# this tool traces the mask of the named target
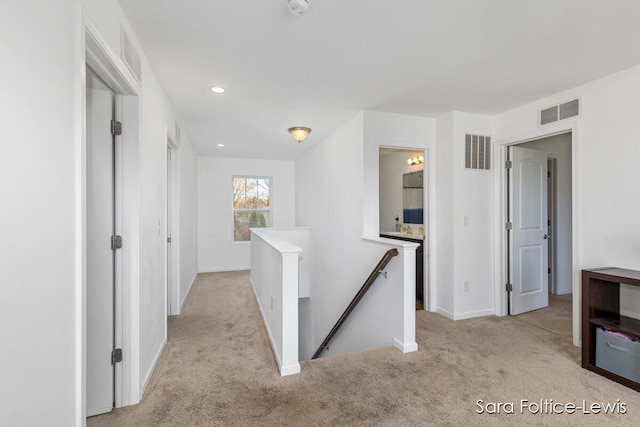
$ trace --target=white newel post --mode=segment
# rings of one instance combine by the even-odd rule
[[[298,338],[298,264],[299,250],[282,253],[282,304],[283,308],[282,313],[282,363],[280,369],[281,376],[296,374],[300,372]]]
[[[413,352],[418,350],[418,346],[415,340],[415,309],[416,299],[415,292],[416,250],[417,244],[406,244],[404,248],[399,248],[400,256],[403,263],[402,273],[403,289],[403,306],[402,308],[403,314],[402,337],[394,339],[394,346],[404,353]]]

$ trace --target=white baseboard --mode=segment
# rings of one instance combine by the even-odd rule
[[[451,320],[461,320],[480,317],[492,315],[496,315],[493,309],[490,309],[478,311],[462,313],[452,313],[449,311],[441,308],[437,308],[436,312],[446,317]]]
[[[203,268],[198,270],[198,273],[211,273],[222,272],[241,271],[245,271],[250,270],[250,266],[238,266],[236,267],[211,267]]]
[[[298,374],[301,372],[301,368],[299,363],[280,367],[280,372],[281,376],[286,376],[291,375]]]
[[[154,360],[149,371],[147,373],[143,382],[140,394],[140,401],[142,401],[142,398],[148,386],[150,380],[155,370],[160,358],[162,353],[166,346],[167,342],[166,337],[165,339],[154,357]]]
[[[414,352],[418,350],[418,346],[416,342],[415,341],[411,343],[403,343],[399,340],[395,337],[392,345],[403,353],[407,353]]]
[[[183,299],[180,301],[179,308],[179,315],[182,310],[183,306],[189,295],[197,278],[198,273],[196,273],[193,277],[191,281],[191,283],[187,291],[184,295]]]
[[[492,315],[496,314],[495,313],[493,309],[489,309],[485,310],[470,312],[455,314],[453,320],[462,320],[467,319],[487,316]]]
[[[262,317],[264,326],[268,336],[281,376],[285,376],[300,373],[300,367],[299,363],[283,366],[282,363],[282,358],[278,351],[269,326],[267,319],[256,290],[252,279],[250,278],[251,285]]]
[[[454,318],[454,314],[447,310],[439,307],[436,307],[436,313],[440,314],[447,318],[451,320],[455,320]]]

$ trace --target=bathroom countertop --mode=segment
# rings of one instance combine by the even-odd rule
[[[412,239],[417,240],[424,240],[424,236],[423,234],[419,234],[411,233],[411,234],[404,232],[397,232],[391,231],[389,232],[380,232],[380,236],[383,237],[387,236],[392,237],[396,237]]]

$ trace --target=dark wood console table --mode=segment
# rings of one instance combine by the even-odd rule
[[[635,286],[640,286],[640,271],[631,270],[610,267],[608,268],[582,270],[582,367],[599,374],[640,392],[640,383],[618,375],[596,366],[596,328],[602,327],[640,339],[640,320],[620,315],[620,284]]]

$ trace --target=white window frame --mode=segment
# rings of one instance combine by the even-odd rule
[[[273,177],[264,175],[243,175],[232,175],[231,190],[231,238],[233,243],[249,243],[251,240],[235,240],[235,212],[268,212],[269,220],[266,227],[272,227],[273,221]],[[269,180],[270,184],[269,195],[269,208],[251,209],[236,209],[234,206],[234,185],[236,179],[240,179]]]

